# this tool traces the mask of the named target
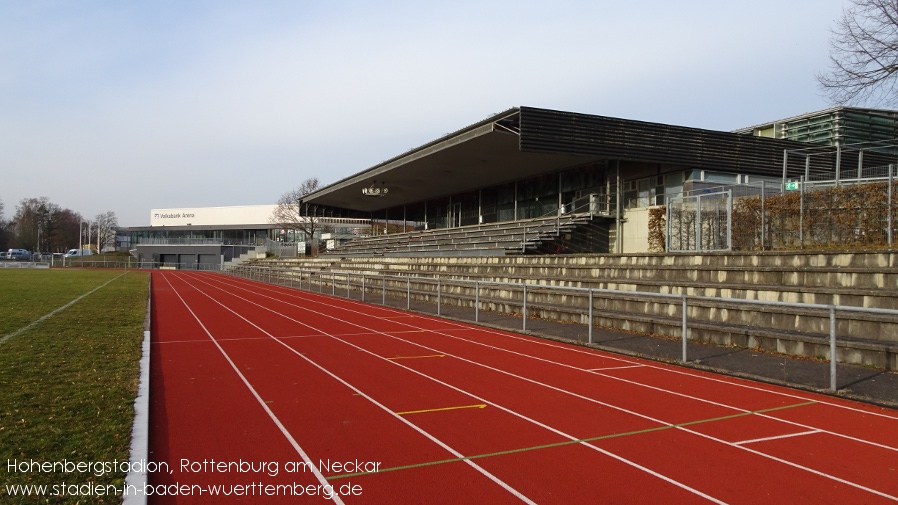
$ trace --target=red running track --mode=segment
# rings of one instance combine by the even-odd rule
[[[849,401],[567,345],[349,300],[202,272],[159,271],[153,273],[150,435],[151,460],[168,464],[149,475],[150,503],[572,503],[893,503],[898,501],[898,412]]]

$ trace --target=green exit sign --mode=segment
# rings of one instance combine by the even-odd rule
[[[798,190],[799,188],[799,182],[787,182],[785,186],[786,191],[791,191]]]

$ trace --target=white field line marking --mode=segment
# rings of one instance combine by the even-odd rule
[[[410,372],[448,388],[469,396],[477,401],[487,404],[558,435],[572,441],[579,441],[580,439],[572,435],[547,425],[487,399],[397,362],[386,358],[338,337],[332,337],[338,341],[381,360],[385,360]],[[618,461],[715,503],[725,503],[707,494],[635,462],[588,442],[580,441],[580,444]],[[226,292],[218,286],[200,280],[198,281],[238,299],[261,308],[298,324],[313,328],[309,325],[275,310],[230,292]],[[635,416],[641,417],[663,426],[672,426],[671,424],[640,414],[623,409],[572,393],[567,392],[573,396],[629,413]],[[529,379],[505,372],[514,377],[560,391],[560,389]],[[206,294],[210,298],[240,317],[238,313]],[[402,341],[406,340],[378,331],[382,335]],[[463,361],[470,361],[463,358],[454,357]],[[347,321],[341,321],[350,324],[354,324]],[[485,365],[479,365],[489,368]]]
[[[647,360],[645,366],[654,369],[733,386],[806,401],[815,401],[819,404],[890,419],[898,420],[898,416],[866,410],[824,400],[812,399],[803,395],[777,390],[770,389],[756,385],[746,380],[733,380],[705,374],[701,374],[675,367],[666,367]],[[419,318],[431,321],[439,321],[456,326],[460,329],[476,330],[483,333],[496,335],[515,340],[526,342],[534,345],[550,347],[580,354],[585,354],[630,363],[640,362],[631,358],[620,357],[610,354],[606,355],[597,350],[589,350],[573,346],[568,346],[537,338],[514,334],[513,330],[499,330],[482,327],[423,314],[416,314]],[[406,312],[392,307],[383,307],[369,302],[337,297],[333,297],[309,291],[293,291],[285,292],[272,289],[271,285],[262,283],[266,290],[273,292],[319,303],[315,298],[325,298],[341,300],[345,303],[365,308],[375,308],[395,312]],[[229,278],[246,280],[234,277]]]
[[[613,370],[633,368],[641,368],[646,365],[639,364],[637,365],[631,365],[621,366],[607,367],[587,369],[585,370],[589,371],[602,371]]]
[[[761,442],[781,439],[814,434],[821,433],[823,432],[820,430],[811,430],[807,431],[789,434],[760,438],[735,442],[732,442],[737,445],[748,444]]]
[[[536,384],[596,403],[663,424],[673,426],[673,423],[669,423],[641,414],[591,398],[587,397],[547,384],[543,383],[499,369],[440,350],[402,339],[383,332],[385,336],[409,343],[431,351],[445,354],[467,362]],[[859,489],[898,501],[898,498],[834,476],[767,454],[698,432],[678,425],[677,428],[690,433],[779,462]],[[334,319],[344,323],[364,328],[363,326],[348,322],[331,315],[319,312],[272,297],[261,295],[262,296],[296,308]],[[897,450],[888,446],[824,430],[819,430],[825,433],[892,450]],[[751,412],[744,409],[725,405],[698,398],[694,398],[698,400],[744,412]],[[771,416],[770,419],[800,426],[809,429],[818,429],[813,427],[785,421]],[[663,389],[630,381],[624,381],[649,388],[664,391]],[[665,392],[685,397],[692,398],[687,395],[670,391]],[[261,307],[263,306],[228,292],[235,297],[240,298]],[[576,369],[578,368],[569,365],[557,363],[562,366]],[[267,307],[262,307],[272,312],[287,317]],[[497,349],[516,354],[521,354],[512,351],[496,348]],[[444,335],[453,338],[468,341],[451,335]],[[532,357],[539,360],[550,362],[541,358]],[[246,291],[250,291],[239,286],[237,288]],[[614,379],[623,380],[612,376],[607,377]],[[331,304],[327,307],[339,308]],[[479,344],[488,347],[494,347],[484,344]],[[578,369],[590,373],[594,373],[582,369]],[[753,415],[767,416],[757,413]],[[308,300],[317,303],[322,304],[314,300]]]
[[[36,326],[45,320],[68,308],[84,298],[90,295],[114,281],[127,274],[127,271],[115,277],[96,287],[90,291],[81,295],[62,306],[44,315],[27,325],[0,338],[0,344],[2,344],[8,340]]]
[[[750,412],[749,410],[697,397],[619,377],[589,370],[504,348],[449,334],[434,330],[428,332],[435,334],[504,352],[583,372],[592,374],[669,394],[691,399],[697,401],[735,410],[741,412]],[[819,429],[834,436],[898,452],[898,448],[845,434],[834,432],[805,424],[776,417],[772,414],[758,413],[756,415],[786,424],[795,426],[805,429]],[[308,299],[309,302],[334,308],[355,314],[368,315],[363,313],[346,308],[341,308],[333,304],[326,304],[315,299]],[[315,313],[319,313],[311,309],[294,305],[287,301],[272,297],[266,297],[271,299]],[[797,395],[784,394],[783,396],[812,401],[817,400]],[[717,382],[733,386],[735,383],[721,380]],[[757,388],[750,388],[766,392],[770,392],[769,390]],[[835,405],[828,402],[818,402],[828,405]],[[648,368],[658,369],[664,368],[649,366]],[[408,326],[417,327],[404,323],[398,323]],[[326,314],[321,314],[328,317],[335,318]],[[861,409],[856,411],[866,413]],[[412,342],[408,342],[417,345],[422,345]]]
[[[215,345],[234,371],[249,390],[259,404],[263,409],[307,465],[307,468],[311,468],[317,480],[323,485],[327,486],[330,484],[298,443],[281,422],[238,368],[227,353],[221,346],[177,290],[170,281],[167,274],[162,274],[163,279],[168,283],[171,288],[210,339]],[[331,498],[335,503],[343,504],[343,502],[337,494],[332,494]]]
[[[256,328],[289,351],[297,355],[310,364],[331,377],[370,402],[394,418],[402,422],[426,438],[456,457],[463,461],[477,471],[525,503],[536,505],[534,502],[506,483],[474,462],[466,458],[462,454],[429,433],[387,407],[324,367],[298,352],[242,315],[235,311],[196,286],[185,281],[183,281],[195,290]],[[323,331],[301,322],[293,320],[297,323],[317,331]],[[259,307],[265,307],[238,296],[242,300]],[[215,289],[221,289],[199,280]],[[344,343],[348,342],[337,339]]]
[[[646,363],[644,367],[679,374],[776,395],[808,401],[814,401],[820,404],[891,419],[898,420],[898,418],[882,413],[874,412],[785,392],[772,390],[739,382],[663,367]],[[574,352],[596,357],[596,352],[590,352],[574,347],[567,347],[548,342],[535,342],[532,337],[528,338],[499,331],[484,330],[485,333],[497,335],[560,349],[568,349]],[[437,330],[428,330],[433,333],[510,353],[521,355],[575,369],[586,370],[507,349],[486,344],[454,335],[442,333]],[[687,395],[614,376],[602,374],[596,374],[604,377],[631,383],[637,385],[691,398],[700,401],[738,410],[746,411],[737,407],[711,402],[703,398],[691,397]],[[840,433],[824,430],[832,435],[898,452],[898,448]],[[771,414],[756,414],[764,417],[773,420],[807,429],[820,429],[816,427],[776,417]],[[315,299],[324,297],[315,293],[309,293],[304,297],[292,295],[292,293],[283,293],[321,305],[341,309],[337,305],[324,303]],[[358,314],[369,315],[362,312],[343,307],[342,310]],[[354,305],[361,304],[353,300],[345,300]],[[269,291],[275,293],[282,293],[269,288]],[[428,315],[423,318],[431,319]],[[282,300],[281,303],[289,303]],[[399,323],[411,326],[406,323]]]
[[[894,496],[835,476],[830,474],[797,464],[747,447],[713,437],[704,433],[687,430],[699,436],[710,440],[719,442],[732,447],[736,447],[754,454],[791,466],[802,469],[819,476],[830,479],[843,484],[898,502],[898,496]]]

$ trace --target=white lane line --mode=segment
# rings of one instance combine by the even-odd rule
[[[33,328],[45,320],[70,307],[81,300],[90,295],[114,281],[127,274],[127,271],[109,280],[86,293],[74,299],[62,306],[42,316],[29,324],[2,337],[0,337],[0,345],[1,345],[8,340],[20,334]]]
[[[563,367],[590,373],[614,380],[620,381],[674,395],[742,412],[749,412],[749,410],[670,390],[624,378],[591,371],[570,365],[512,350],[441,332],[437,330],[428,330],[432,333],[445,336],[457,340],[468,342],[472,344],[541,361]],[[777,417],[772,414],[757,413],[762,417],[805,429],[819,429],[834,436],[885,449],[898,452],[898,447],[891,446],[860,438]],[[839,405],[824,401],[809,398],[805,396],[777,392],[757,387],[753,387],[719,379],[711,378],[716,382],[724,384],[740,386],[755,390],[808,401],[813,401],[826,405],[839,407]],[[898,419],[893,417],[848,407],[843,408],[867,414],[880,415],[889,419]],[[331,307],[340,308],[332,304],[326,304],[315,299],[314,295],[308,300],[314,303]],[[365,314],[345,307],[345,311],[356,314]],[[666,370],[661,367],[646,365],[648,368]],[[268,297],[283,303],[290,303],[273,297]],[[693,377],[703,377],[698,375],[683,373]],[[414,328],[419,327],[401,323]],[[311,309],[300,307],[307,311]]]
[[[649,361],[644,366],[669,373],[679,374],[699,379],[762,392],[769,394],[807,401],[815,401],[819,404],[885,418],[892,420],[898,420],[898,415],[892,415],[882,412],[876,412],[855,407],[818,399],[813,399],[803,395],[784,391],[768,389],[754,384],[746,380],[735,381],[731,379],[697,373],[677,367],[664,367]],[[419,318],[431,321],[438,321],[458,326],[458,329],[473,329],[483,333],[490,334],[521,341],[534,345],[549,347],[575,353],[605,358],[630,363],[639,363],[631,358],[618,356],[611,354],[605,355],[596,350],[585,349],[575,346],[569,346],[538,338],[514,334],[513,330],[498,330],[440,318],[439,317],[415,313]],[[406,312],[392,307],[383,307],[366,302],[346,298],[332,297],[309,291],[296,291],[301,297],[291,292],[278,291],[263,283],[268,291],[302,299],[307,299],[316,303],[322,304],[313,298],[327,298],[340,300],[346,304],[366,308],[374,308],[396,312]],[[356,312],[346,308],[347,311]],[[234,277],[230,279],[240,279]]]
[[[572,441],[579,441],[579,438],[550,426],[456,386],[452,385],[392,360],[387,360],[383,357],[340,338],[332,337],[336,340],[368,354],[378,359],[385,360],[408,371],[480,401]],[[714,503],[723,504],[724,502],[676,480],[600,447],[588,442],[580,441],[580,444],[696,495],[704,498]],[[224,293],[273,313],[294,322],[319,331],[324,331],[253,301],[230,292],[226,292],[220,288],[202,280],[193,278],[207,285]],[[627,412],[633,415],[647,419],[661,425],[672,426],[671,424],[638,413],[627,411],[599,401],[568,392],[570,394],[582,399]],[[254,326],[256,325],[210,295],[200,291],[212,300]],[[549,386],[530,379],[509,374],[520,379],[561,391],[560,389]],[[402,341],[406,340],[375,330],[371,331]],[[353,389],[380,406],[376,401],[354,388]],[[284,343],[283,345],[292,351],[297,352]],[[466,359],[453,356],[464,361],[471,361]],[[319,314],[327,317],[335,318],[326,314]],[[382,407],[390,413],[396,415],[391,411]],[[343,323],[354,324],[341,320]],[[463,458],[461,454],[457,456]]]
[[[634,368],[641,368],[646,365],[639,364],[637,365],[631,365],[619,366],[607,367],[597,368],[586,369],[584,370],[594,372],[597,371],[601,371],[614,370]]]
[[[396,419],[408,426],[468,465],[525,503],[535,505],[537,504],[497,477],[448,445],[392,410],[388,408],[332,372],[294,349],[234,310],[192,284],[188,283],[195,290],[256,328],[287,349],[353,391]],[[326,333],[322,330],[313,327],[307,324],[293,320],[296,322],[310,328]],[[263,306],[255,303],[250,300],[237,297],[259,307],[266,308]],[[220,289],[214,286],[210,286],[214,289]]]
[[[748,444],[769,441],[814,434],[823,433],[823,430],[816,430],[807,431],[789,434],[746,440],[736,442],[732,442],[736,445]]]
[[[304,461],[320,483],[325,486],[330,486],[330,484],[298,443],[268,406],[255,389],[241,372],[224,349],[219,344],[211,333],[192,309],[183,298],[178,290],[172,284],[168,278],[168,274],[162,274],[163,278],[168,284],[200,326],[212,341],[225,359],[251,393],[258,403]],[[336,493],[332,493],[331,498],[335,503],[342,504],[344,503]]]
[[[898,498],[844,479],[767,454],[720,439],[680,426],[678,429],[736,448],[821,476],[869,492],[897,501]],[[391,335],[382,333],[386,336],[415,345],[427,350],[444,354],[489,369],[571,395],[578,397],[612,408],[658,422],[662,424],[672,425],[674,424],[654,419],[648,416],[577,394],[570,391],[524,377],[443,351]],[[742,412],[751,412],[745,409],[729,406],[652,386],[607,375],[608,378],[625,381],[641,386],[729,408]],[[326,314],[282,300],[263,295],[262,296],[293,307],[347,323],[348,322],[331,315]],[[503,351],[528,357],[542,361],[553,363],[552,361],[472,341],[452,335],[441,334],[445,336],[469,342]],[[891,450],[897,450],[888,446],[825,430],[821,430],[822,432]],[[818,428],[803,425],[756,413],[761,416],[810,429]],[[555,363],[561,366],[586,371],[576,367],[560,363]],[[366,328],[358,324],[349,323],[361,328]],[[324,304],[315,300],[307,300],[315,303]],[[328,307],[339,308],[330,303]],[[240,290],[249,291],[249,290],[239,286]],[[265,308],[277,314],[281,314],[271,309]],[[435,335],[442,333],[434,330]],[[350,312],[356,312],[345,309]]]

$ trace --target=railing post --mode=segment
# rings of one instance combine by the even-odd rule
[[[888,203],[886,206],[886,212],[888,212],[889,216],[887,220],[889,225],[889,246],[893,245],[892,244],[892,180],[892,168],[896,165],[889,165],[889,178]]]
[[[593,290],[590,288],[588,291],[588,314],[587,318],[588,330],[588,343],[591,344],[593,343]]]
[[[766,202],[766,181],[762,180],[761,183],[761,250],[762,251],[766,250]]]
[[[522,319],[522,330],[526,332],[527,308],[527,287],[526,283],[523,283],[523,288]]]
[[[475,281],[475,322],[479,322],[479,281]]]
[[[386,278],[385,274],[382,274],[382,305],[386,305],[385,299],[386,295]]]
[[[830,384],[830,390],[833,392],[837,391],[837,365],[836,332],[836,313],[835,306],[831,306],[830,309]]]
[[[364,303],[365,299],[365,292],[366,288],[365,287],[366,277],[364,273],[362,275],[362,288],[361,299]]]
[[[688,308],[687,303],[687,297],[684,293],[682,296],[682,321],[681,325],[682,345],[682,362],[685,363],[688,361],[687,350],[688,328],[687,323],[687,312]]]
[[[335,295],[335,284],[336,286],[335,277],[335,272],[332,271],[332,295]]]
[[[407,310],[410,310],[410,277],[407,277]]]
[[[437,316],[441,315],[441,282],[439,276],[437,279]]]
[[[805,194],[804,190],[805,180],[804,176],[800,176],[799,189],[800,204],[799,211],[799,240],[801,248],[804,248],[804,198]]]

